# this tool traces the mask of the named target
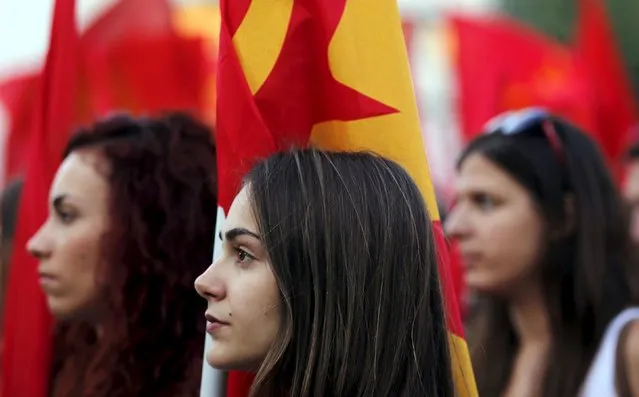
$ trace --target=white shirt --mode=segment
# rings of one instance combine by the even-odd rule
[[[626,326],[630,323],[639,319],[639,307],[633,307],[624,310],[615,317],[608,326],[603,337],[598,351],[592,363],[582,387],[579,397],[618,397],[615,385],[616,376],[615,375],[617,358],[616,357],[620,335]]]

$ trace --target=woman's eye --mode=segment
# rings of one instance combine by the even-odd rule
[[[69,224],[70,223],[74,220],[76,216],[74,213],[67,211],[58,211],[57,214],[58,218],[65,224]]]
[[[254,257],[244,250],[240,248],[236,248],[238,260],[239,263],[243,264],[247,264],[251,263],[254,259]]]
[[[494,208],[496,204],[496,203],[493,197],[489,195],[485,194],[477,194],[474,200],[477,205],[482,209],[485,210],[489,210]]]

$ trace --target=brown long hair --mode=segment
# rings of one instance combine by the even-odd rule
[[[110,186],[110,212],[113,226],[103,238],[103,277],[107,280],[101,297],[107,309],[99,325],[76,321],[59,325],[56,338],[53,393],[55,397],[85,396],[89,397],[136,396],[197,396],[200,383],[204,329],[202,317],[205,306],[193,289],[193,280],[210,264],[216,211],[216,157],[211,132],[208,128],[186,115],[172,114],[155,118],[136,118],[117,116],[99,122],[90,128],[79,131],[68,144],[64,157],[77,150],[95,150],[108,164],[106,177]]]
[[[552,121],[561,142],[560,152],[551,148],[539,125],[531,126],[530,130],[511,136],[498,133],[481,136],[473,141],[462,154],[458,167],[472,154],[480,154],[502,169],[527,189],[545,221],[548,235],[566,226],[567,218],[565,199],[568,193],[574,200],[574,226],[571,234],[559,239],[548,240],[539,264],[546,307],[549,312],[550,324],[553,341],[542,386],[542,396],[573,397],[578,393],[607,325],[616,314],[636,300],[637,294],[634,271],[634,261],[625,208],[601,154],[595,142],[577,128],[562,120],[553,117]],[[508,314],[508,303],[497,297],[485,295],[479,297],[468,323],[467,335],[479,390],[482,397],[494,397],[501,396],[510,377],[514,358],[519,346],[518,338]]]
[[[454,395],[446,325],[438,274],[433,232],[425,204],[416,185],[402,168],[393,162],[368,153],[332,153],[306,149],[276,155],[259,164],[248,176],[246,181],[259,229],[267,247],[270,263],[277,280],[283,304],[283,322],[280,335],[257,373],[251,396],[413,397],[417,396],[450,397]]]

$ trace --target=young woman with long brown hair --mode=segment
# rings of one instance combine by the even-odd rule
[[[251,395],[257,397],[301,397],[322,396],[345,397],[450,397],[454,395],[445,317],[439,283],[434,237],[426,207],[418,188],[403,169],[391,161],[367,153],[332,153],[309,149],[274,155],[258,165],[247,177],[243,188],[233,202],[220,236],[223,242],[222,255],[196,282],[196,289],[207,301],[207,330],[214,342],[207,354],[208,363],[220,369],[240,369],[257,372]]]
[[[468,288],[474,292],[476,300],[468,322],[467,335],[481,397],[549,396],[553,397],[639,395],[639,321],[639,311],[631,306],[637,302],[637,282],[625,212],[619,194],[596,144],[576,127],[539,109],[527,109],[500,116],[486,127],[486,133],[472,141],[462,154],[458,163],[457,200],[446,222],[446,231],[458,241],[465,265]],[[618,321],[623,322],[624,338],[617,331]]]

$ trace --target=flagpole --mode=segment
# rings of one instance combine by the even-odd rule
[[[213,342],[211,338],[207,336],[205,337],[204,358],[202,369],[201,387],[200,392],[200,397],[224,397],[226,394],[226,379],[227,377],[225,372],[215,369],[206,363],[206,352],[210,349]]]
[[[200,393],[200,397],[226,397],[226,392],[227,376],[226,372],[215,369],[208,364],[206,360],[206,354],[212,346],[213,342],[212,338],[207,334],[205,334],[205,340],[203,356],[202,372]],[[223,223],[225,218],[222,208],[218,207],[215,231],[213,238],[214,240],[214,250],[212,260],[212,264],[219,255],[221,250],[221,242],[216,238]],[[219,0],[209,0],[204,2],[214,4],[218,4]],[[191,1],[183,0],[182,3],[191,3]]]
[[[226,384],[227,376],[225,372],[216,369],[210,366],[206,360],[206,354],[210,349],[214,343],[211,337],[207,334],[205,334],[205,340],[203,356],[202,372],[200,393],[200,397],[226,397]],[[222,208],[218,207],[214,237],[214,250],[212,260],[212,264],[221,253],[221,241],[216,236],[218,235],[225,218]]]

